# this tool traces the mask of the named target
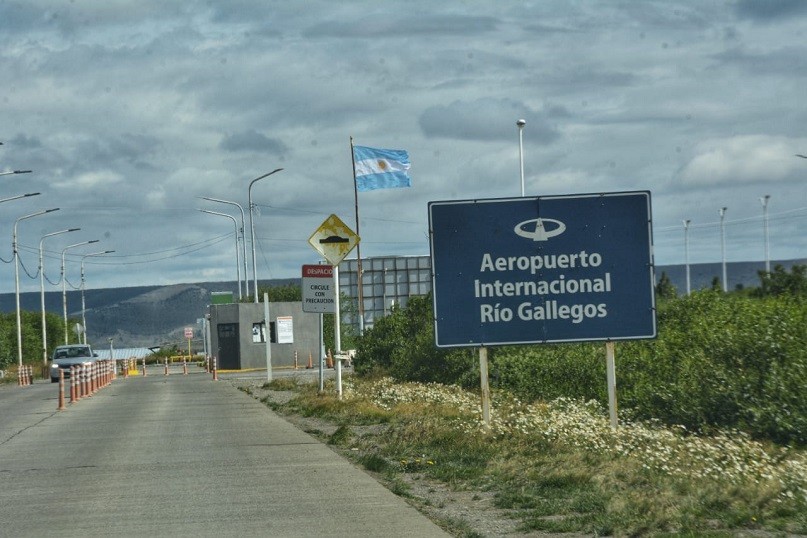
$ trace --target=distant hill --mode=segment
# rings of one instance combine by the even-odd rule
[[[85,290],[85,298],[88,341],[97,347],[106,346],[109,338],[113,338],[115,347],[148,347],[171,343],[182,344],[184,340],[184,327],[197,327],[197,320],[203,317],[210,302],[211,292],[231,291],[234,297],[238,296],[237,282],[205,282],[164,286],[144,286]],[[758,271],[764,270],[764,262],[733,262],[727,264],[729,289],[759,287]],[[712,280],[722,274],[721,263],[690,264],[690,279],[692,291],[711,287]],[[686,273],[684,265],[656,266],[656,279],[666,272],[680,295],[686,292]],[[81,291],[67,291],[68,315],[72,318],[81,319]],[[63,312],[61,291],[45,293],[46,310],[61,316]],[[20,295],[21,309],[40,312],[40,293],[27,292]],[[13,293],[0,294],[0,312],[15,312],[15,298]],[[260,286],[299,285],[300,279],[260,281]],[[807,259],[771,261],[771,268],[778,264],[788,269],[794,265],[807,264]]]
[[[759,287],[760,281],[758,271],[765,271],[765,262],[737,262],[727,263],[727,272],[728,290],[734,290],[739,288]],[[722,263],[716,263],[690,264],[690,286],[693,291],[701,289],[710,288],[715,277],[722,279]],[[680,295],[686,293],[686,265],[680,265],[656,266],[656,281],[665,272],[670,279]],[[789,270],[794,265],[807,265],[807,258],[803,259],[771,261],[771,270],[778,264]]]
[[[106,346],[109,338],[114,338],[114,347],[150,347],[170,343],[181,344],[184,340],[184,328],[190,326],[197,328],[197,320],[203,317],[211,300],[211,292],[232,292],[234,297],[238,298],[238,286],[236,282],[207,282],[203,283],[95,289],[85,290],[86,317],[88,342],[98,347]],[[67,292],[68,316],[77,320],[81,318],[81,291],[72,290]],[[40,293],[36,292],[20,293],[21,310],[41,312]],[[61,316],[63,312],[62,292],[45,292],[45,307],[47,311]],[[16,307],[14,293],[0,294],[0,312],[14,312]],[[299,283],[299,279],[278,279],[258,282],[262,286],[275,286]]]

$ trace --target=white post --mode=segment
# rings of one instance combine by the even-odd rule
[[[333,266],[333,273],[335,294],[334,299],[334,314],[335,318],[334,337],[334,345],[335,349],[333,350],[334,354],[341,352],[341,333],[340,325],[341,321],[340,306],[339,275],[338,264]]]
[[[39,246],[39,260],[40,282],[40,295],[42,326],[42,340],[43,362],[43,368],[47,368],[48,357],[47,354],[47,337],[46,316],[45,299],[44,276],[44,265],[43,248],[44,240],[49,237],[75,231],[79,231],[81,228],[72,228],[46,234],[41,238]]]
[[[618,426],[616,391],[615,364],[615,356],[614,343],[609,340],[606,344],[607,381],[608,385],[609,411],[611,428],[616,429]]]
[[[491,407],[488,370],[488,352],[486,347],[482,346],[479,350],[480,377],[481,381],[481,392],[482,414],[483,421],[486,428],[490,428],[491,421],[490,417],[491,411]]]
[[[16,330],[17,338],[18,366],[20,373],[23,368],[22,333],[21,328],[20,294],[19,275],[19,256],[17,246],[17,226],[20,221],[55,211],[59,211],[59,208],[54,208],[43,210],[17,218],[14,223],[13,230],[13,256],[15,267],[15,292],[16,314]]]
[[[770,265],[769,242],[768,210],[768,202],[771,196],[767,194],[760,198],[763,209],[764,240],[765,256],[765,270],[767,274],[770,274]]]
[[[265,339],[266,353],[267,375],[267,381],[271,382],[273,379],[271,353],[271,347],[269,307],[268,293],[263,293],[264,307],[265,331],[266,333]]]
[[[254,205],[253,207],[251,192],[252,186],[258,181],[273,174],[282,170],[282,168],[278,168],[251,181],[248,187],[248,199],[250,219],[252,256],[252,267],[254,290],[254,303],[258,304],[258,286],[257,269],[256,256],[255,233],[253,217]]]
[[[319,377],[319,393],[322,393],[324,390],[324,369],[323,362],[325,354],[324,339],[324,331],[323,314],[319,313],[319,335],[320,349],[318,353],[318,358],[319,367],[318,365]]]
[[[78,335],[79,344],[80,343],[86,344],[86,316],[85,311],[86,307],[85,302],[85,285],[84,262],[84,257],[82,257],[80,268],[80,275],[81,305],[82,327],[82,333]]]
[[[725,229],[724,220],[726,209],[728,208],[724,207],[719,210],[720,222],[721,246],[722,268],[723,291],[728,292],[727,273],[726,259],[725,246]]]
[[[521,191],[521,197],[525,197],[525,183],[524,174],[523,151],[523,129],[526,123],[525,119],[519,119],[516,124],[519,130],[519,153],[520,169]]]
[[[335,369],[336,367],[336,387],[338,399],[341,400],[342,398],[342,355],[340,354],[334,357],[336,362]]]
[[[684,237],[685,259],[686,281],[686,288],[688,297],[691,293],[691,284],[690,275],[689,256],[688,235],[688,231],[691,220],[687,219],[683,220],[684,230]]]

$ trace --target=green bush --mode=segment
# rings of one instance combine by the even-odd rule
[[[372,328],[366,330],[364,336],[358,340],[355,366],[357,374],[386,374],[402,381],[434,382],[469,386],[478,386],[478,366],[469,350],[457,349],[446,350],[434,347],[434,330],[431,295],[410,298],[406,308],[394,307],[389,315],[377,320]]]
[[[807,382],[807,298],[787,294],[759,297],[706,290],[684,297],[660,302],[658,314],[659,337],[655,340],[617,342],[616,347],[617,389],[620,411],[624,418],[657,419],[667,424],[681,424],[694,431],[706,431],[713,427],[742,429],[757,437],[781,443],[807,444],[807,399],[802,395]],[[472,387],[479,387],[477,354],[467,349],[440,350],[434,346],[433,319],[430,297],[412,298],[407,308],[396,310],[380,320],[358,342],[356,368],[358,374],[384,373],[403,381],[437,382]],[[560,397],[594,399],[607,404],[604,343],[492,347],[490,350],[491,386],[510,391],[523,400],[549,400]]]

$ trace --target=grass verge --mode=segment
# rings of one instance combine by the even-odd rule
[[[319,393],[311,385],[269,385],[263,388],[297,392],[294,398],[273,408],[282,413],[324,419],[338,427],[325,440],[383,479],[392,492],[413,499],[412,484],[421,479],[445,484],[451,491],[479,492],[490,498],[489,512],[517,520],[517,531],[572,532],[600,535],[727,535],[752,531],[758,534],[807,533],[807,454],[802,450],[784,448],[755,441],[737,432],[719,432],[708,437],[691,434],[682,428],[665,428],[653,423],[628,423],[612,431],[605,412],[597,404],[563,399],[527,405],[505,394],[494,395],[492,424],[481,424],[478,396],[455,387],[352,378],[345,382],[343,400]],[[443,515],[440,524],[455,536],[476,536],[478,532],[460,518]]]

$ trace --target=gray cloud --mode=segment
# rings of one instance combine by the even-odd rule
[[[254,151],[265,152],[272,155],[281,156],[286,153],[288,149],[283,143],[278,140],[270,138],[254,130],[245,131],[225,136],[222,140],[219,145],[221,149],[232,152],[243,151]]]
[[[34,169],[33,175],[2,178],[3,196],[38,190],[42,196],[5,204],[0,224],[8,230],[16,216],[44,207],[60,205],[62,211],[22,227],[25,244],[36,244],[36,231],[74,225],[117,251],[117,265],[94,275],[93,285],[132,285],[177,280],[231,278],[230,264],[216,263],[231,253],[231,241],[211,241],[230,231],[230,223],[198,213],[198,195],[246,202],[248,181],[280,166],[285,170],[254,188],[254,203],[269,207],[256,219],[261,278],[297,276],[300,263],[317,262],[306,240],[331,212],[350,222],[354,210],[349,138],[362,145],[407,149],[412,160],[412,189],[362,193],[362,254],[427,254],[425,208],[430,200],[517,195],[519,154],[516,119],[525,118],[524,161],[528,194],[651,189],[657,227],[656,259],[660,264],[680,262],[680,235],[663,231],[688,217],[699,223],[715,220],[715,206],[727,206],[736,220],[759,214],[760,190],[772,195],[771,213],[786,212],[791,223],[807,217],[803,184],[805,161],[792,153],[807,153],[803,88],[807,69],[802,27],[807,27],[807,4],[780,2],[521,2],[393,0],[381,4],[312,0],[305,5],[254,0],[164,2],[157,0],[123,0],[111,3],[6,0],[0,5],[0,107],[6,132],[0,134],[1,169]],[[772,229],[774,256],[804,257],[807,246],[803,233]],[[758,259],[757,251],[739,243],[728,246],[741,259]],[[693,250],[708,258],[710,248],[692,243]],[[193,257],[176,253],[193,244]]]
[[[789,17],[807,13],[807,4],[801,0],[738,0],[734,6],[739,17],[763,21],[767,21]]]
[[[547,122],[554,117],[566,117],[569,113],[562,107],[554,106],[550,111],[552,115],[531,110],[525,106],[508,99],[480,99],[472,102],[458,101],[446,106],[432,106],[423,111],[419,119],[419,124],[425,136],[461,140],[501,140],[513,137],[515,121],[522,118],[528,121],[530,137],[543,144],[548,144],[557,140],[560,136],[558,130]],[[531,125],[534,120],[536,125]]]
[[[448,36],[478,35],[493,31],[499,22],[495,17],[470,16],[465,14],[437,14],[421,13],[401,16],[395,9],[372,14],[366,14],[343,21],[331,21],[313,25],[303,32],[304,36],[310,38],[333,37],[352,38],[379,37],[438,36],[444,38]],[[378,9],[385,10],[385,4],[380,3]]]

